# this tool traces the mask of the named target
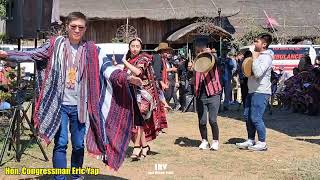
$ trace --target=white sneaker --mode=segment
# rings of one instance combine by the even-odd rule
[[[217,140],[213,140],[211,145],[210,150],[214,150],[217,151],[219,148],[219,141]]]
[[[236,143],[236,146],[240,149],[248,149],[248,147],[250,147],[254,145],[255,143],[255,141],[250,139],[247,140],[247,141],[240,143]]]
[[[248,147],[249,150],[256,151],[266,151],[267,149],[267,147],[266,142],[261,142],[259,141],[253,146]]]
[[[209,148],[209,144],[207,140],[203,139],[202,142],[199,147],[200,150],[205,150]]]

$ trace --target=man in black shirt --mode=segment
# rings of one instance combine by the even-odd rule
[[[169,58],[165,60],[166,69],[167,73],[168,83],[169,88],[165,90],[165,97],[168,104],[173,97],[174,103],[174,107],[173,107],[175,111],[179,110],[181,106],[178,100],[177,95],[178,85],[179,87],[177,73],[177,68],[175,65],[175,59],[173,59],[170,55]]]
[[[188,81],[188,73],[187,64],[186,60],[182,57],[179,57],[178,71],[179,83],[179,98],[182,112],[183,111],[184,111],[186,107],[186,95],[189,82]]]
[[[159,54],[159,50],[157,53],[153,55],[152,67],[153,67],[155,75],[155,78],[158,82],[160,86],[164,83],[161,83],[162,81],[162,76],[163,66],[161,58],[161,55]]]

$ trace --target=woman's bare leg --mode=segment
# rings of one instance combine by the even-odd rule
[[[147,145],[147,144],[145,136],[144,128],[143,127],[139,128],[141,129],[141,133],[140,140],[141,144],[143,147]]]
[[[134,145],[135,149],[134,147],[133,152],[131,157],[135,157],[139,156],[140,152],[141,152],[141,148],[137,148],[137,147],[141,147],[140,138],[141,140],[141,127],[139,126],[136,134],[133,140]]]
[[[140,141],[141,139],[142,151],[142,156],[145,156],[143,157],[147,156],[148,152],[149,150],[150,152],[150,148],[149,145],[148,145],[145,137],[145,133],[143,127],[140,129],[142,129],[141,133],[141,137]]]

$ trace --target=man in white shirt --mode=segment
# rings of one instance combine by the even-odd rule
[[[248,136],[248,140],[242,143],[235,144],[242,149],[247,149],[255,151],[263,151],[267,150],[266,139],[266,130],[265,125],[263,119],[263,115],[267,106],[269,98],[271,94],[271,84],[270,77],[271,79],[272,59],[272,54],[268,51],[268,47],[272,41],[271,35],[264,33],[258,36],[254,43],[255,47],[253,54],[253,60],[252,69],[253,75],[248,78],[248,85],[249,93],[246,99],[246,105],[244,112],[244,117],[246,121],[247,130]],[[259,141],[255,142],[255,135],[256,131],[258,135],[258,140]]]

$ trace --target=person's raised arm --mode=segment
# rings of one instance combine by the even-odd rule
[[[124,59],[122,60],[125,66],[132,72],[137,76],[138,76],[142,73],[140,69],[138,68],[137,68],[128,62],[128,61]]]
[[[109,79],[113,84],[118,86],[122,86],[127,82],[134,85],[139,86],[143,85],[142,84],[142,80],[140,78],[133,76],[129,75],[124,71],[114,66],[108,66],[104,67],[104,66],[103,67],[103,68],[106,68],[102,70],[103,76],[107,81]],[[114,72],[118,73],[117,74],[117,76],[112,76],[110,75]]]
[[[0,58],[2,58],[6,60],[6,61],[21,62],[43,61],[45,61],[49,59],[51,55],[50,48],[50,42],[46,42],[40,47],[30,51],[4,51],[0,50]]]

